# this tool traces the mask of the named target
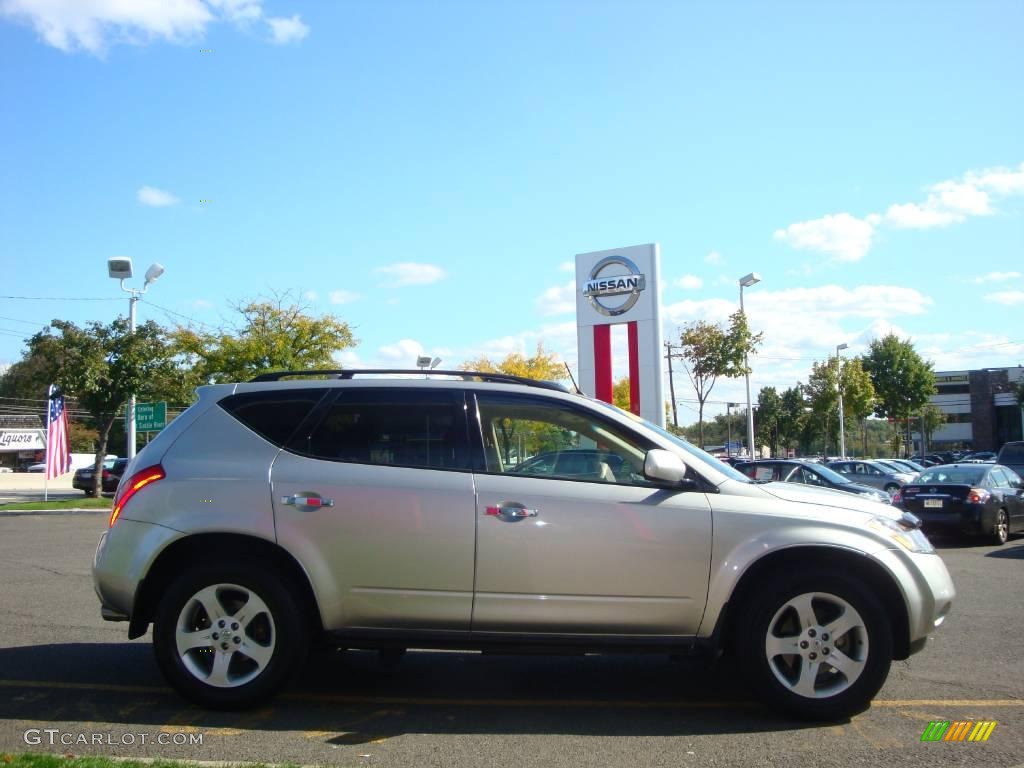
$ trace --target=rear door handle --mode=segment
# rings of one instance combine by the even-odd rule
[[[303,492],[296,495],[281,497],[281,504],[294,506],[301,509],[308,510],[318,509],[324,507],[334,507],[334,499],[326,499],[314,492]]]
[[[537,517],[540,511],[536,509],[528,509],[524,505],[513,502],[502,502],[500,504],[486,507],[485,515],[494,517],[505,522],[513,522],[532,517]]]

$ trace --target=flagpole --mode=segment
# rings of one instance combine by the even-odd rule
[[[51,384],[48,389],[47,408],[47,428],[46,433],[47,437],[46,448],[46,452],[44,456],[44,460],[46,467],[44,470],[44,502],[48,501],[49,460],[51,447],[50,442],[50,430],[52,407],[52,400],[54,385]]]

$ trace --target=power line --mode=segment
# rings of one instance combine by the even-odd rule
[[[2,295],[0,299],[13,300],[46,301],[122,301],[121,297],[55,297],[33,296],[24,296]]]

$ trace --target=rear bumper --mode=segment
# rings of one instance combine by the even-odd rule
[[[183,536],[180,532],[158,525],[122,519],[102,534],[95,552],[92,572],[95,591],[101,604],[101,614],[105,620],[118,621],[130,619],[134,607],[135,595],[156,556],[172,541]]]
[[[922,521],[922,527],[926,533],[935,533],[956,534],[970,536],[982,535],[988,532],[994,524],[994,519],[989,519],[992,515],[986,516],[984,507],[971,505],[954,512],[941,512],[921,510],[916,510],[912,513]]]

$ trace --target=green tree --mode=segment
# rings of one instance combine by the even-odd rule
[[[179,326],[171,333],[176,351],[181,355],[189,375],[182,388],[189,393],[198,384],[246,381],[262,373],[285,370],[309,370],[338,368],[332,355],[357,344],[348,324],[331,315],[313,316],[287,293],[267,299],[253,300],[236,307],[241,319],[237,325],[212,331],[203,331],[187,326]]]
[[[630,378],[627,376],[621,378],[614,383],[613,388],[613,404],[622,409],[628,411],[630,410]]]
[[[842,387],[843,401],[843,410],[846,430],[852,424],[860,425],[862,432],[866,427],[864,422],[873,411],[876,399],[876,395],[871,378],[864,368],[861,360],[856,358],[849,360],[844,360],[841,369],[840,383]]]
[[[876,415],[893,420],[894,430],[898,431],[900,422],[906,424],[906,444],[910,444],[910,417],[928,402],[929,398],[935,391],[935,380],[932,363],[921,358],[909,340],[902,340],[894,334],[889,334],[882,338],[871,341],[868,352],[862,359],[863,367],[870,377],[877,397],[874,409]]]
[[[759,445],[769,445],[772,457],[778,456],[779,440],[779,427],[782,414],[782,400],[775,387],[763,387],[758,394],[757,407],[758,422],[755,429]]]
[[[747,356],[755,353],[763,338],[763,333],[752,334],[742,311],[738,311],[729,317],[729,327],[705,321],[699,321],[686,326],[680,335],[681,355],[684,361],[684,367],[697,395],[700,442],[701,448],[705,446],[704,421],[704,407],[719,377],[734,378],[748,374],[750,370],[746,361]]]
[[[946,422],[947,416],[939,407],[934,404],[929,402],[922,407],[920,413],[920,418],[923,429],[925,444],[930,443],[932,439],[932,435]],[[922,445],[922,450],[924,449],[924,445]]]
[[[89,414],[97,428],[94,484],[92,495],[98,498],[101,488],[101,471],[112,425],[123,409],[132,393],[146,396],[153,381],[162,377],[169,377],[173,368],[170,349],[163,328],[149,320],[130,333],[127,320],[119,318],[106,325],[96,322],[80,327],[70,322],[55,320],[45,329],[29,339],[25,359],[34,358],[33,367],[44,380],[54,383],[66,394],[75,398],[79,407]]]
[[[840,361],[836,356],[825,361],[813,363],[804,391],[810,410],[805,426],[805,440],[809,442],[822,441],[824,454],[830,454],[829,447],[838,443],[838,397],[839,393]]]
[[[778,441],[787,449],[794,449],[800,444],[806,419],[806,405],[801,385],[799,384],[784,391],[780,397],[781,403],[778,425]]]

